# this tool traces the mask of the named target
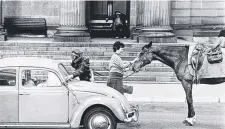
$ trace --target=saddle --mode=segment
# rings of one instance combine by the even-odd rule
[[[199,81],[198,75],[198,71],[202,68],[205,56],[207,56],[207,59],[208,63],[212,64],[217,63],[221,63],[223,59],[223,57],[222,52],[220,47],[217,47],[214,49],[209,48],[209,47],[202,44],[197,44],[194,49],[191,55],[190,61],[192,69],[194,70],[194,79],[193,81],[197,84]]]
[[[210,50],[207,54],[207,59],[210,64],[219,63],[221,63],[223,61],[223,57],[222,52],[220,47],[219,46],[215,48],[216,49]]]

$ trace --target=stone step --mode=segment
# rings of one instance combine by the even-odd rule
[[[23,41],[18,42],[16,41],[0,41],[0,46],[12,46],[29,47],[83,47],[81,48],[90,47],[97,47],[101,48],[99,47],[108,48],[112,48],[114,42],[109,43],[105,42],[107,43],[101,42],[103,43],[95,42],[37,42],[29,41],[31,42]],[[138,43],[122,42],[125,44],[125,48],[136,47],[141,47],[147,43]]]
[[[174,71],[170,68],[165,67],[163,68],[157,67],[154,67],[150,68],[144,68],[140,71],[139,72],[134,74],[133,76],[136,75],[141,75],[145,76],[146,74],[146,76],[150,75],[159,76],[175,76],[175,75]],[[107,74],[108,76],[108,67],[102,67],[94,66],[89,67],[95,72],[105,75]],[[70,66],[66,66],[66,68],[68,71],[73,72],[74,70],[75,69]],[[132,73],[132,71],[130,70],[128,71],[127,72],[126,70],[125,75],[128,75]]]
[[[163,83],[169,83],[167,82],[174,83],[179,83],[173,70],[169,67],[162,63],[158,61],[154,61],[152,64],[148,65],[141,69],[141,71],[136,73],[132,74],[133,72],[131,70],[124,72],[124,77],[128,77],[127,78],[123,80],[126,82],[143,83],[158,83],[156,82]],[[106,83],[109,74],[108,67],[109,61],[91,60],[90,64],[92,65],[90,66],[94,73],[95,82],[101,82]],[[71,73],[74,71],[74,67],[73,69],[70,65],[70,61],[67,61],[63,63],[68,71]],[[126,76],[130,75],[129,76],[129,77]]]
[[[112,45],[114,42],[110,41],[105,43],[94,41],[96,42],[78,42],[74,43],[70,42],[38,42],[34,41],[29,43],[24,41],[19,42],[15,41],[7,41],[5,42],[0,42],[0,54],[4,57],[17,57],[24,56],[41,57],[50,58],[61,62],[65,65],[67,70],[71,73],[75,70],[70,66],[71,61],[71,57],[70,55],[72,50],[77,49],[84,51],[84,55],[90,58],[90,66],[93,71],[100,74],[100,75],[95,74],[95,82],[102,82],[106,83],[108,76],[108,67],[111,56],[113,54]],[[145,83],[179,83],[174,72],[171,68],[160,62],[155,61],[141,69],[141,71],[133,74],[125,79],[124,78],[124,82]],[[124,52],[121,58],[123,61],[128,62],[132,60],[137,56],[141,49],[145,44],[141,43],[134,43],[124,42],[125,46]],[[124,77],[131,74],[132,72],[131,70],[124,73]]]
[[[109,64],[109,60],[90,60],[90,65],[93,66],[102,66],[100,67],[104,66],[107,66],[107,68]],[[168,66],[158,61],[152,61],[152,63],[145,66],[146,67],[150,67],[148,66],[153,67],[168,67]],[[56,60],[57,62],[61,62],[66,66],[70,66],[71,62],[70,58],[69,60]],[[123,62],[127,63],[130,61],[125,61]]]
[[[134,77],[144,76],[155,77],[159,76],[162,77],[162,76],[167,77],[176,77],[175,73],[173,72],[157,72],[147,71],[143,71],[135,73],[132,72],[132,71],[128,71],[124,73],[124,77],[130,75]],[[97,76],[109,76],[109,71],[94,71],[94,75]]]
[[[193,32],[193,36],[198,37],[209,37],[218,36],[220,30],[214,29],[200,28],[202,29],[194,29]]]
[[[17,51],[13,50],[5,50],[7,49],[1,51],[3,52],[0,52],[4,55],[11,55],[9,54],[14,55],[14,54],[21,55],[60,55],[69,56],[71,55],[71,51],[53,51],[37,50],[33,51],[29,50],[21,50]],[[89,50],[89,51],[84,52],[84,56],[92,57],[99,56],[108,56],[112,57],[110,56],[115,52],[109,51],[93,51]],[[140,53],[138,52],[131,52],[133,51],[129,52],[127,51],[125,52],[124,52],[122,56],[136,56]]]
[[[180,82],[178,81],[173,81],[175,82],[171,81],[166,81],[162,82],[158,81],[159,82],[153,81],[155,82],[151,81],[135,81],[129,80],[131,81],[124,81],[123,79],[123,82],[126,86],[126,83],[132,84],[130,83],[139,84],[180,84]],[[96,83],[105,83],[107,86],[107,81],[93,81]]]
[[[143,71],[154,71],[154,69],[152,70],[151,68],[162,69],[164,69],[160,71],[171,72],[173,72],[172,68],[168,67],[168,66],[158,61],[153,61],[152,63],[147,65],[140,70]],[[90,60],[90,67],[91,67],[97,71],[106,71],[104,70],[108,69],[109,65],[109,61],[103,60],[100,62],[100,60]],[[62,61],[64,65],[69,68],[73,68],[71,66],[71,61],[69,60],[61,60],[61,63]],[[128,61],[123,61],[126,62],[130,62]]]
[[[58,47],[46,46],[34,46],[36,47],[30,46],[1,46],[0,44],[0,50],[13,50],[30,51],[65,51],[70,52],[75,49],[77,49],[81,50],[85,52],[92,51],[103,51],[103,52],[107,51],[111,52],[113,51],[112,46],[108,47],[62,47],[56,46]],[[129,52],[139,52],[141,49],[141,47],[125,47],[124,49],[125,53],[126,51]]]
[[[139,72],[132,74],[133,73],[131,70],[124,72],[124,77],[126,77],[128,78],[124,79],[125,82],[144,83],[158,83],[156,82],[163,83],[169,83],[167,82],[175,83],[179,83],[173,70],[167,66],[157,67],[157,65],[162,65],[159,63],[155,63],[145,67]],[[91,69],[93,70],[94,74],[95,82],[102,82],[106,83],[109,74],[108,67],[106,66],[100,66],[102,65],[95,66],[91,65]],[[71,74],[74,70],[71,66],[67,65],[66,64],[66,68]],[[127,77],[128,75],[129,77]]]
[[[138,76],[131,76],[129,77],[128,77],[124,79],[122,79],[126,82],[127,80],[127,82],[134,81],[132,82],[137,82],[141,83],[142,81],[152,83],[160,82],[163,83],[163,82],[165,83],[170,82],[179,83],[179,82],[176,77],[156,77],[142,76],[136,77]],[[96,75],[94,78],[95,82],[107,82],[108,77],[106,76],[98,77],[100,76],[96,77]]]
[[[141,72],[145,71],[154,72],[174,72],[171,68],[167,67],[145,67],[141,69]],[[95,66],[91,66],[91,68],[95,71],[104,71],[109,68],[107,67],[103,67]]]
[[[47,55],[49,54],[44,55],[40,54],[41,55],[28,55],[20,54],[16,52],[12,52],[11,54],[4,54],[4,52],[2,52],[2,56],[3,58],[10,57],[37,57],[48,58],[56,60],[70,60],[71,58],[71,56],[69,55]],[[94,56],[89,58],[91,60],[110,60],[111,57],[109,56]],[[137,57],[135,56],[122,56],[121,59],[123,60],[130,61],[134,59],[135,58]]]

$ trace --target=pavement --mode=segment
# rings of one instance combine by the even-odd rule
[[[181,84],[140,84],[128,83],[124,83],[127,85],[133,86],[133,94],[125,94],[126,98],[131,102],[186,102],[186,98],[184,90]],[[193,98],[194,102],[209,102],[224,103],[225,101],[225,83],[220,83],[222,84],[212,85],[207,85],[203,84],[193,85]]]

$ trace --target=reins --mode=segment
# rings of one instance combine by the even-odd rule
[[[135,73],[136,72],[132,72],[132,73],[122,78],[125,79],[129,77]],[[108,68],[104,67],[102,67],[108,71],[110,71]]]
[[[136,72],[132,72],[132,73],[122,78],[125,79],[129,77],[135,73]]]

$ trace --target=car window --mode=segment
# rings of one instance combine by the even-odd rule
[[[48,70],[42,69],[29,69],[27,70],[23,70],[22,73],[22,85],[26,87],[59,87],[61,86],[61,82],[57,75],[53,72]]]
[[[1,70],[0,71],[0,86],[15,86],[16,84],[16,70],[14,69],[3,69]]]

